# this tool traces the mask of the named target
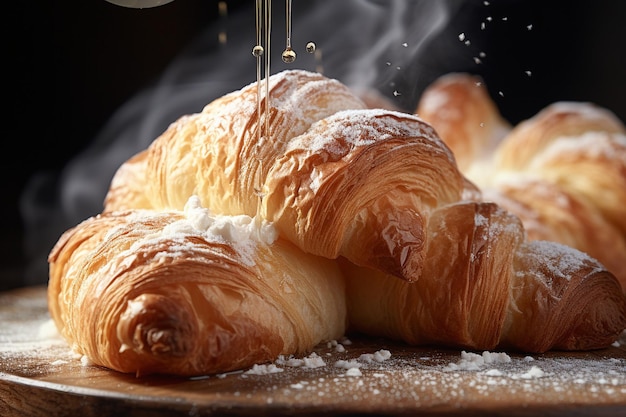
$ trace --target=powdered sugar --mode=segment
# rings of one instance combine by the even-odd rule
[[[133,376],[126,378],[99,367],[84,363],[55,332],[46,313],[46,303],[45,297],[34,313],[36,318],[28,325],[15,321],[4,322],[0,329],[0,367],[18,375],[61,381],[62,386],[79,390],[94,382],[106,384],[106,390],[117,390],[127,397],[130,393],[143,396],[139,401],[158,399],[158,403],[193,401],[193,407],[227,413],[232,405],[255,408],[260,402],[272,404],[277,414],[286,414],[295,407],[304,407],[308,410],[349,411],[357,415],[376,410],[415,414],[445,404],[454,409],[474,410],[476,405],[489,403],[494,407],[509,407],[546,406],[561,410],[561,405],[574,403],[584,407],[623,404],[626,397],[626,354],[620,346],[594,352],[567,353],[557,352],[532,356],[501,352],[464,353],[453,350],[439,350],[426,347],[415,348],[381,339],[371,340],[361,338],[332,340],[321,344],[307,355],[282,357],[271,363],[258,364],[244,371],[194,377],[187,380],[175,379],[164,385],[162,376],[156,379],[144,378],[140,384]],[[144,383],[150,385],[152,380],[158,383],[159,392],[141,390]],[[2,306],[18,305],[5,295],[0,300]],[[181,396],[182,391],[194,397],[189,400]],[[626,341],[626,332],[619,340]],[[21,310],[29,313],[33,308]]]
[[[597,159],[620,162],[622,166],[626,165],[626,135],[617,133],[612,133],[596,131],[590,131],[574,137],[566,136],[562,136],[555,139],[534,159],[532,165],[528,168],[531,172],[535,166],[551,165],[553,160],[563,160],[570,154],[576,157],[576,160],[582,159],[583,160]],[[616,151],[621,148],[621,152]]]
[[[596,270],[601,272],[602,268],[595,260],[585,253],[559,243],[553,242],[536,240],[531,243],[535,246],[535,254],[541,258],[540,263],[550,268],[550,274],[554,276],[558,276],[568,280],[572,277],[572,272],[579,270],[585,266],[597,265]]]
[[[154,258],[158,260],[161,256],[171,257],[184,252],[188,249],[186,239],[190,236],[198,236],[209,242],[227,243],[237,250],[241,257],[241,261],[247,265],[255,265],[254,255],[257,243],[271,245],[278,237],[278,231],[270,222],[244,215],[215,215],[200,204],[200,199],[196,196],[191,196],[187,202],[179,219],[168,224],[162,228],[139,239],[129,248],[128,253],[133,253],[140,247],[146,245],[154,245],[163,240],[169,240],[168,253],[157,254]],[[166,216],[168,213],[156,213],[148,211],[138,211],[131,215],[131,220],[135,220],[139,224],[153,216]],[[116,230],[110,230],[109,235],[115,234]]]
[[[236,215],[232,216],[220,215],[213,215],[208,209],[201,206],[200,200],[196,195],[189,198],[184,209],[185,219],[170,224],[163,229],[162,236],[171,236],[181,234],[200,234],[210,240],[217,239],[235,243],[245,242],[251,240],[268,244],[274,243],[278,236],[278,232],[272,225],[265,220],[258,222],[256,219],[246,215]]]
[[[245,372],[244,375],[264,375],[278,373],[283,372],[283,369],[278,367],[273,364],[254,364],[253,367]]]
[[[481,370],[485,365],[501,363],[508,363],[512,361],[509,355],[505,353],[493,353],[485,350],[481,355],[474,353],[463,351],[461,353],[461,359],[455,363],[451,363],[444,368],[444,371],[473,370]]]
[[[257,376],[255,380],[259,387],[273,387],[262,390],[263,395],[271,397],[275,403],[286,397],[299,404],[326,404],[324,397],[338,404],[353,404],[368,403],[367,409],[376,405],[395,409],[393,404],[411,404],[412,409],[420,409],[421,405],[446,403],[452,406],[471,407],[468,402],[486,400],[500,402],[510,407],[520,400],[527,404],[557,404],[575,399],[576,403],[611,403],[617,399],[626,397],[626,356],[613,358],[586,354],[578,358],[548,354],[533,356],[487,351],[480,353],[462,351],[454,361],[454,352],[420,349],[409,355],[400,344],[393,348],[358,352],[364,347],[358,342],[356,348],[348,345],[344,352],[337,352],[333,343],[318,346],[315,350],[318,356],[327,358],[326,365],[318,368],[287,368],[278,378],[268,374]],[[252,375],[240,376],[249,380]]]
[[[440,147],[441,151],[449,153],[449,159],[454,160],[451,154],[443,145],[432,128],[416,116],[403,113],[379,109],[357,109],[340,111],[313,124],[307,133],[301,138],[294,139],[288,146],[288,150],[302,147],[302,140],[306,141],[307,148],[312,153],[316,153],[323,149],[337,155],[346,154],[351,148],[370,145],[377,142],[399,137],[423,137],[433,142],[434,146]]]
[[[273,363],[280,365],[291,367],[302,367],[310,369],[313,369],[321,367],[326,366],[326,364],[324,360],[314,352],[308,356],[300,359],[290,356],[286,358],[282,355]]]

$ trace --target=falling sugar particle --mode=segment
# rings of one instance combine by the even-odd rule
[[[482,3],[486,6],[489,6],[490,5],[489,1],[485,1]]]
[[[296,52],[291,49],[285,49],[282,54],[282,58],[283,62],[288,63],[292,63],[295,61],[296,57]]]
[[[460,41],[464,41],[465,39],[465,35],[464,33],[460,33],[458,36],[458,38]]]
[[[408,44],[409,43],[406,42],[402,43],[402,46],[406,48],[407,46],[408,48]]]
[[[475,64],[481,64],[482,62],[482,60],[480,58],[476,57],[472,58],[474,59]]]
[[[397,65],[396,70],[400,70],[401,68],[402,67],[398,66]]]
[[[526,26],[528,27],[527,28],[529,31],[532,30],[533,26],[534,25],[530,24]]]
[[[463,43],[467,46],[469,46],[471,44],[470,40],[467,40]]]
[[[526,73],[526,75],[530,77],[532,74],[532,72],[528,70],[524,72]]]
[[[255,45],[252,51],[252,55],[256,57],[260,57],[262,56],[264,52],[264,48],[262,46],[258,45]]]
[[[486,125],[485,124],[484,122],[481,122],[479,126],[482,128]]]
[[[391,66],[391,62],[387,61],[386,64],[387,66]]]
[[[508,19],[508,17],[504,17],[503,16],[502,21],[507,21]]]
[[[480,51],[479,56],[482,58],[486,57],[486,53],[485,52],[481,52]]]
[[[309,53],[314,53],[316,49],[316,44],[313,42],[308,42],[306,45],[306,51]]]
[[[402,94],[396,90],[394,90],[393,95],[396,97],[400,96]]]
[[[490,22],[492,21],[492,17],[490,16],[485,19]]]
[[[483,22],[481,22],[481,30],[484,30],[486,28],[486,24]]]
[[[503,97],[504,97],[504,93],[501,91],[499,91],[498,94]]]

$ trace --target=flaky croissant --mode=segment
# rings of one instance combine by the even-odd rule
[[[424,216],[435,207],[459,200],[464,192],[473,187],[459,171],[450,151],[426,123],[413,115],[390,111],[365,109],[363,103],[341,83],[318,74],[295,70],[275,74],[269,81],[271,103],[268,139],[264,136],[265,120],[259,121],[256,104],[257,88],[252,85],[217,99],[205,107],[201,113],[183,117],[173,124],[143,152],[126,162],[117,172],[106,200],[105,211],[139,208],[158,210],[181,209],[190,195],[199,195],[202,204],[215,213],[254,216],[258,213],[273,224],[282,235],[306,252],[333,259],[343,256],[360,265],[382,270],[409,281],[418,279],[423,258]],[[264,97],[262,107],[268,105]]]
[[[421,98],[416,111],[423,119],[431,124],[454,151],[457,159],[464,162],[462,169],[465,175],[481,189],[484,199],[496,202],[522,219],[530,239],[556,241],[576,248],[596,258],[618,277],[626,293],[626,129],[621,121],[610,111],[590,103],[578,102],[559,102],[548,106],[533,117],[511,128],[504,122],[482,83],[477,77],[460,73],[445,75],[427,88]],[[487,141],[494,130],[501,132],[497,141]]]
[[[615,277],[593,258],[569,247],[557,243],[542,241],[526,241],[522,224],[519,219],[493,203],[464,201],[442,207],[433,213],[428,224],[427,254],[420,280],[409,284],[380,272],[343,262],[342,267],[346,275],[349,319],[352,329],[362,333],[398,339],[414,345],[439,345],[481,350],[499,347],[529,352],[544,352],[551,349],[582,350],[604,347],[616,339],[626,324],[626,300]]]
[[[51,315],[67,340],[96,363],[125,372],[190,375],[223,372],[274,359],[275,355],[303,352],[324,339],[337,338],[350,328],[418,343],[488,347],[500,344],[536,352],[551,348],[583,349],[607,346],[626,325],[626,301],[614,276],[592,259],[562,245],[526,241],[521,221],[495,204],[482,202],[480,190],[459,171],[454,156],[428,123],[413,115],[382,109],[369,109],[343,85],[317,74],[296,70],[269,77],[270,100],[263,99],[261,107],[270,106],[268,120],[259,117],[254,84],[210,102],[201,113],[180,118],[147,148],[124,163],[114,176],[102,215],[87,220],[65,233],[50,254],[49,302]],[[437,327],[441,335],[433,338],[432,329]]]
[[[108,213],[86,220],[64,234],[50,254],[49,310],[60,331],[77,353],[85,355],[95,363],[118,371],[141,375],[157,373],[180,375],[200,375],[234,370],[273,360],[280,354],[306,353],[322,341],[336,339],[345,334],[346,312],[343,280],[336,262],[304,253],[285,240],[278,238],[270,225],[257,225],[248,217],[224,218],[212,216],[192,197],[185,212],[162,212],[139,210]]]
[[[500,114],[495,104],[491,99],[480,77],[462,73],[450,73],[440,77],[423,92],[418,103],[415,113],[434,127],[439,135],[454,153],[460,170],[464,173],[468,173],[474,165],[480,164],[491,159],[493,151],[497,147],[504,136],[511,130],[511,126]]]

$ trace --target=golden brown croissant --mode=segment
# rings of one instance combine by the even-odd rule
[[[433,213],[428,224],[427,252],[421,278],[415,283],[403,282],[380,272],[343,262],[342,266],[347,278],[347,293],[349,320],[353,329],[366,334],[394,338],[415,345],[439,345],[476,349],[511,348],[527,352],[543,352],[550,349],[577,350],[600,348],[612,343],[626,326],[626,300],[615,277],[588,255],[557,243],[541,241],[526,241],[521,221],[492,202],[460,202],[440,208]]]
[[[50,254],[49,309],[60,331],[77,352],[87,356],[96,364],[120,371],[141,375],[154,373],[193,375],[222,372],[249,367],[255,364],[273,360],[280,354],[305,353],[322,341],[336,339],[344,335],[346,320],[344,283],[336,262],[303,253],[284,239],[277,239],[270,225],[255,225],[252,219],[242,216],[232,218],[211,216],[192,197],[185,213],[136,210],[104,214],[87,220],[65,233]]]
[[[258,213],[272,223],[282,235],[306,252],[333,259],[343,255],[356,264],[380,269],[406,280],[417,280],[422,262],[424,238],[423,224],[428,211],[439,205],[457,201],[471,186],[460,172],[450,151],[434,133],[431,127],[415,116],[392,111],[364,109],[364,104],[343,85],[318,74],[295,70],[280,73],[270,77],[271,110],[268,139],[257,134],[266,125],[257,115],[255,84],[219,98],[205,107],[201,113],[183,117],[172,125],[144,151],[124,164],[115,176],[106,201],[106,211],[134,208],[165,209],[181,209],[190,195],[198,195],[203,205],[215,213],[254,216]]]
[[[500,114],[490,97],[480,77],[462,73],[450,73],[442,76],[434,81],[422,94],[415,113],[434,127],[439,135],[453,152],[461,171],[465,173],[475,164],[485,159],[490,159],[493,151],[500,141],[511,129],[510,125]]]
[[[612,112],[590,103],[560,102],[550,105],[533,117],[517,125],[497,143],[487,145],[483,131],[474,127],[502,119],[497,108],[488,95],[484,86],[475,82],[476,78],[467,74],[451,74],[432,84],[420,99],[417,112],[432,125],[456,153],[456,158],[464,162],[463,173],[483,191],[483,197],[501,205],[521,218],[531,239],[542,239],[556,241],[576,248],[596,258],[618,277],[626,293],[626,128]],[[484,153],[480,158],[477,148],[481,148]],[[468,111],[477,108],[483,111]]]
[[[52,317],[67,340],[96,363],[125,372],[190,375],[238,369],[275,358],[278,354],[304,352],[320,341],[340,337],[349,323],[361,331],[397,337],[412,343],[438,343],[471,346],[506,345],[537,352],[554,347],[582,349],[607,346],[625,326],[625,299],[614,276],[573,249],[555,244],[527,243],[520,221],[496,205],[480,202],[480,191],[458,170],[453,154],[429,125],[416,116],[389,110],[369,109],[343,85],[317,74],[296,70],[269,77],[270,102],[262,99],[262,106],[271,105],[268,123],[259,115],[254,84],[222,97],[206,106],[201,113],[180,118],[144,151],[132,157],[115,173],[102,215],[91,218],[65,233],[50,254],[49,304]],[[444,336],[431,339],[434,326]]]

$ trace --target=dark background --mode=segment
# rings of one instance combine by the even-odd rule
[[[217,0],[178,0],[158,8],[138,10],[119,7],[102,0],[50,0],[46,1],[12,2],[6,15],[10,30],[6,39],[4,56],[7,116],[3,127],[4,139],[0,176],[4,181],[0,251],[0,290],[24,285],[23,272],[26,259],[23,248],[23,220],[20,214],[20,202],[24,188],[35,173],[60,171],[70,160],[87,147],[117,109],[132,96],[155,81],[167,65],[207,26],[219,23]],[[452,70],[476,72],[484,77],[504,116],[513,123],[530,117],[546,105],[557,100],[591,101],[613,110],[623,121],[626,117],[626,2],[609,0],[585,1],[534,1],[492,0],[490,6],[495,16],[507,16],[512,20],[533,22],[532,33],[509,33],[489,39],[491,49],[484,66],[471,66],[468,59],[460,60],[460,55],[470,53],[468,48],[461,50],[455,33],[466,32],[469,38],[482,36],[476,24],[471,31],[452,27],[448,38],[450,52],[445,55],[433,53],[429,71],[430,78]],[[483,4],[482,0],[459,2],[458,21],[467,21]],[[226,2],[231,10],[253,7],[254,0]],[[522,76],[525,66],[532,67],[533,77]]]
[[[6,79],[10,99],[5,103],[10,115],[5,121],[4,149],[0,171],[5,184],[1,219],[0,256],[0,290],[22,285],[24,265],[27,261],[23,248],[24,227],[19,205],[24,188],[35,173],[57,173],[75,156],[87,147],[115,110],[134,94],[152,83],[169,63],[203,28],[219,20],[216,0],[177,0],[164,6],[140,10],[120,7],[103,0],[37,0],[33,2],[12,2],[6,19],[11,29],[7,40],[9,52],[3,60],[9,74]],[[227,2],[234,8],[244,0]]]

